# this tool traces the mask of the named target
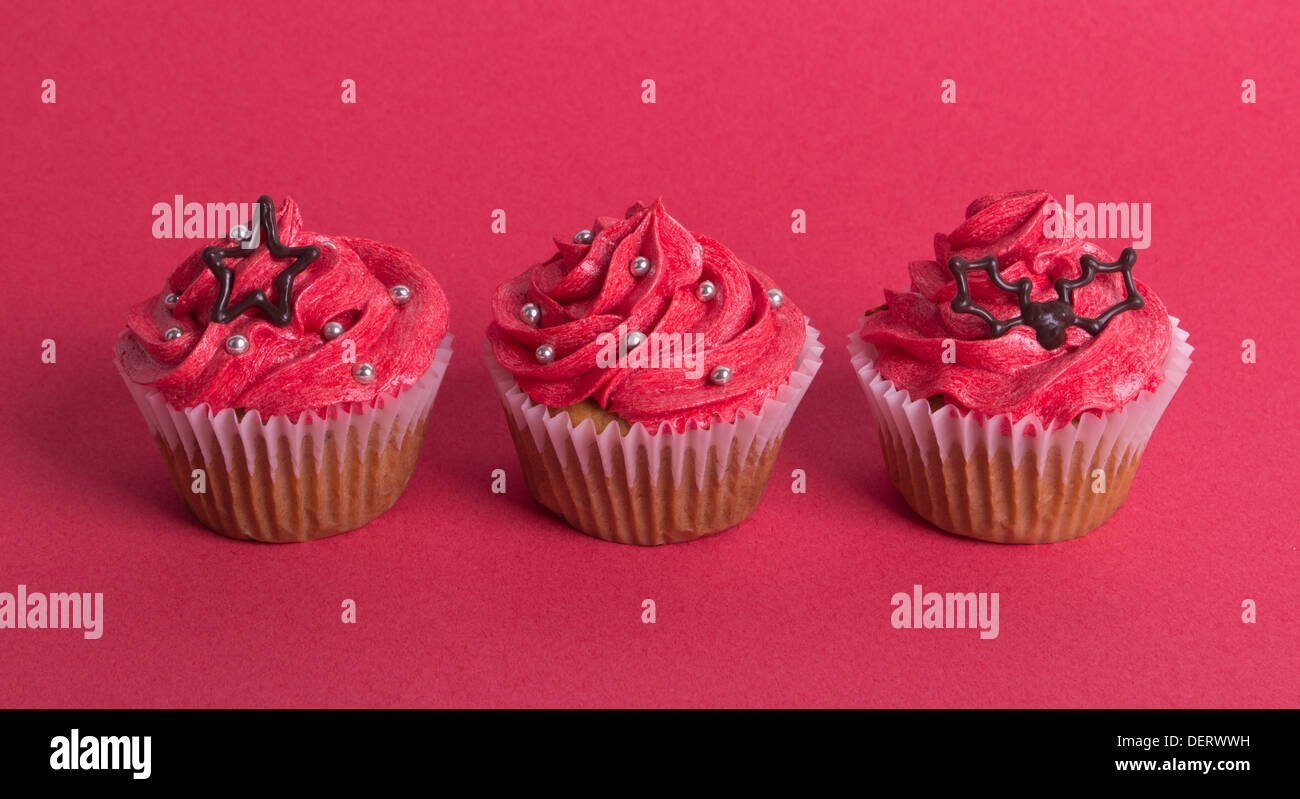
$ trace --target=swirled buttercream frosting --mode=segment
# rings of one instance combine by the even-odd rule
[[[226,322],[213,321],[222,294],[218,279],[200,248],[169,275],[161,292],[132,307],[115,351],[126,378],[157,389],[178,410],[206,403],[214,411],[230,408],[259,412],[263,417],[323,410],[340,403],[372,403],[382,394],[395,395],[418,380],[431,365],[436,347],[448,330],[449,313],[445,296],[433,276],[406,251],[371,240],[319,234],[304,230],[300,210],[288,197],[275,212],[277,240],[285,247],[318,247],[320,254],[293,278],[287,324],[278,324],[259,307],[251,307]],[[274,257],[262,231],[263,241],[244,256],[227,255],[222,261],[234,273],[228,300],[232,307],[254,292],[263,291],[269,304],[282,304],[276,279],[294,260]],[[228,252],[239,244],[228,239],[212,243]]]
[[[1109,262],[1113,259],[1103,249],[1076,236],[1071,219],[1063,215],[1050,193],[1031,191],[981,197],[967,208],[965,221],[949,234],[935,235],[935,259],[910,262],[911,287],[902,291],[885,290],[885,307],[868,313],[860,335],[876,348],[876,370],[915,399],[942,397],[945,403],[986,416],[1008,414],[1014,422],[1034,414],[1046,427],[1058,427],[1087,412],[1100,414],[1118,409],[1163,382],[1162,366],[1170,345],[1172,328],[1165,306],[1147,286],[1136,282],[1144,307],[1116,315],[1096,337],[1078,328],[1069,328],[1064,347],[1044,350],[1029,327],[1016,327],[998,338],[989,338],[989,326],[983,319],[950,308],[958,287],[947,265],[953,255],[972,261],[995,254],[1001,276],[1010,284],[1027,277],[1032,283],[1032,302],[1056,300],[1055,280],[1079,277],[1084,254]],[[1101,274],[1073,294],[1074,312],[1083,317],[1096,317],[1125,297],[1121,274]],[[1015,296],[995,287],[985,274],[970,273],[971,297],[1000,320],[1014,317],[1020,312]]]
[[[765,274],[742,261],[718,241],[687,230],[657,202],[630,208],[625,218],[603,217],[578,236],[555,238],[556,254],[497,288],[488,336],[495,357],[534,402],[557,409],[589,400],[630,423],[641,423],[654,432],[664,423],[679,431],[756,412],[789,378],[805,340],[805,317]]]

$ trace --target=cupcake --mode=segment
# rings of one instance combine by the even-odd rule
[[[535,500],[584,533],[610,541],[655,546],[695,539],[737,525],[751,514],[761,498],[790,419],[820,365],[823,346],[799,309],[765,274],[743,262],[716,240],[688,231],[658,203],[631,207],[624,218],[598,218],[592,228],[555,240],[557,253],[496,290],[486,355],[529,489]]]
[[[935,258],[910,263],[910,289],[885,292],[885,304],[868,312],[858,332],[850,337],[850,357],[872,406],[890,479],[919,516],[949,532],[995,542],[1036,543],[1062,541],[1084,535],[1105,522],[1124,501],[1150,434],[1191,365],[1188,337],[1155,294],[1132,274],[1138,253],[1128,248],[1117,261],[1096,245],[1080,239],[1049,193],[1036,191],[982,197],[968,207],[965,221],[950,234],[935,236]]]
[[[304,231],[299,207],[290,198],[277,210],[265,195],[257,203],[253,231],[236,228],[231,237],[195,252],[170,274],[160,292],[132,308],[115,348],[116,364],[149,426],[182,502],[208,527],[229,537],[271,542],[309,541],[359,528],[391,507],[407,485],[424,438],[426,419],[450,358],[447,300],[435,279],[407,252],[373,241]]]

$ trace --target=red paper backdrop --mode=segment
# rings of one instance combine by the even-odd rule
[[[974,3],[795,7],[791,4],[394,5],[353,1],[297,11],[246,2],[148,7],[42,3],[6,13],[0,59],[4,250],[0,590],[104,592],[105,636],[89,642],[76,631],[0,630],[0,706],[498,706],[502,705],[1293,706],[1298,696],[1295,371],[1294,276],[1298,19],[1292,4]],[[1153,236],[1138,268],[1192,335],[1194,367],[1155,435],[1125,506],[1101,531],[1069,544],[1016,549],[942,535],[910,514],[887,480],[864,395],[850,370],[843,337],[881,296],[979,194],[1034,187],[1091,201],[1152,202]],[[195,242],[153,239],[151,206],[180,194],[193,201],[251,201],[262,192],[296,197],[312,230],[369,236],[410,249],[434,271],[450,298],[457,348],[412,485],[394,509],[362,531],[311,545],[269,546],[228,541],[199,527],[175,497],[144,424],[109,361],[127,307],[155,290]],[[493,286],[551,252],[550,239],[658,194],[686,226],[715,237],[777,278],[829,341],[824,367],[794,421],[763,505],[742,527],[690,545],[640,550],[587,539],[539,510],[529,499],[479,350]],[[1001,633],[989,642],[970,630],[892,630],[889,597],[920,583],[928,590],[1000,592]],[[494,468],[507,470],[509,494],[489,493]],[[340,623],[342,599],[358,601],[358,624]],[[642,599],[657,600],[658,624],[640,623]],[[789,473],[807,470],[808,494],[791,494]],[[507,210],[508,235],[489,232],[495,208]],[[40,103],[42,79],[57,80],[57,104]],[[57,340],[57,365],[39,361],[44,338]],[[957,104],[939,103],[943,79],[957,81]],[[807,211],[807,235],[790,232],[792,209]],[[356,80],[358,103],[340,103],[342,79]],[[1244,338],[1258,341],[1259,363],[1242,364]],[[642,79],[657,81],[657,104],[641,103]],[[1240,101],[1245,78],[1258,82],[1258,104]],[[1242,623],[1242,600],[1258,603],[1258,624]]]

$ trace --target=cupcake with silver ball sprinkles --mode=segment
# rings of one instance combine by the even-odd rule
[[[425,433],[426,420],[451,355],[447,301],[437,282],[409,253],[374,241],[306,232],[298,206],[288,197],[278,210],[265,195],[255,204],[253,223],[194,253],[171,273],[160,292],[131,309],[115,350],[116,364],[151,429],[180,498],[206,526],[229,537],[271,542],[307,541],[354,530],[386,511],[399,497],[411,476]]]
[[[592,227],[556,238],[556,254],[499,287],[494,298],[487,357],[529,489],[535,500],[584,533],[617,543],[653,545],[691,540],[737,525],[753,512],[761,498],[792,415],[821,364],[822,344],[796,305],[765,275],[710,238],[688,231],[658,203],[631,207],[625,217],[598,218]]]

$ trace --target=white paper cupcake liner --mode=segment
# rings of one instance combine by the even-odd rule
[[[621,462],[630,484],[641,458],[648,459],[650,475],[658,475],[664,458],[670,459],[673,484],[681,483],[687,452],[706,453],[712,446],[725,457],[734,445],[739,462],[744,464],[752,451],[761,452],[783,433],[822,363],[821,356],[825,348],[819,340],[819,333],[806,321],[806,337],[795,368],[788,381],[753,414],[743,414],[733,422],[716,422],[705,428],[676,432],[665,422],[654,432],[638,421],[625,435],[615,424],[598,433],[593,420],[587,419],[574,427],[567,412],[551,415],[546,407],[533,402],[515,382],[513,376],[498,364],[489,345],[485,344],[485,357],[503,406],[513,419],[516,427],[530,434],[539,452],[550,441],[563,465],[575,452],[583,471],[591,471],[595,452],[606,477],[614,475],[616,462]],[[707,458],[694,458],[696,486],[703,487],[706,476]]]
[[[851,334],[848,348],[853,366],[869,399],[879,429],[901,441],[911,455],[919,455],[929,469],[940,465],[930,461],[937,452],[941,458],[958,447],[967,460],[983,444],[991,461],[1001,450],[1010,450],[1013,467],[1033,452],[1040,474],[1048,460],[1047,453],[1054,448],[1081,455],[1086,463],[1131,451],[1140,453],[1190,367],[1192,350],[1187,333],[1178,326],[1179,320],[1171,316],[1172,334],[1171,345],[1163,365],[1164,379],[1155,391],[1143,391],[1139,397],[1118,410],[1102,414],[1084,413],[1078,422],[1051,429],[1033,414],[1013,423],[1007,413],[984,418],[947,405],[932,411],[926,398],[914,398],[878,373],[874,366],[875,348],[857,333]]]
[[[315,411],[303,412],[295,422],[286,415],[275,415],[264,419],[257,410],[247,411],[241,419],[233,408],[214,412],[207,403],[179,410],[172,408],[158,389],[135,383],[119,371],[153,433],[163,439],[172,450],[181,445],[189,458],[211,463],[220,455],[230,470],[236,441],[241,442],[249,472],[253,471],[258,451],[268,453],[271,463],[276,463],[279,454],[287,450],[297,476],[305,452],[313,452],[317,464],[322,462],[327,439],[331,446],[342,447],[353,429],[359,441],[369,441],[376,433],[381,453],[395,431],[401,441],[428,415],[450,360],[452,336],[449,332],[437,346],[431,366],[416,382],[396,395],[380,394],[373,403],[350,403],[327,409],[324,416]]]

